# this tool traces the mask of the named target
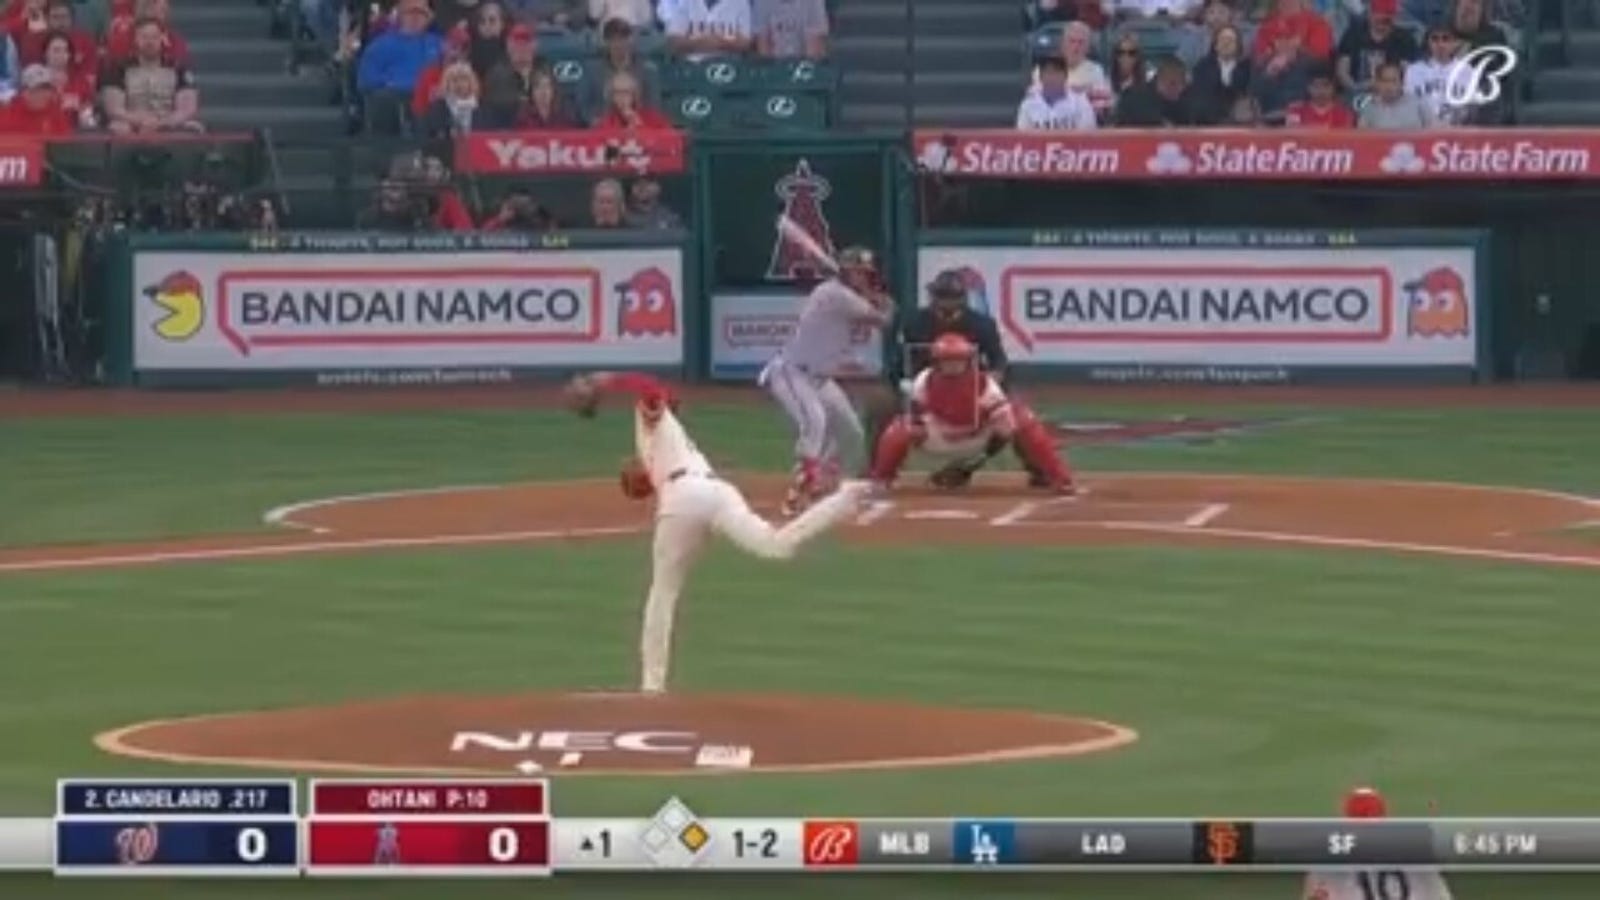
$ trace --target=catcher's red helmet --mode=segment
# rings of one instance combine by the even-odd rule
[[[1386,800],[1376,789],[1369,787],[1358,787],[1351,790],[1343,800],[1343,810],[1345,818],[1384,818],[1387,814]]]
[[[962,335],[955,333],[947,333],[936,338],[932,345],[930,356],[936,361],[970,360],[975,354],[974,348],[969,340]]]

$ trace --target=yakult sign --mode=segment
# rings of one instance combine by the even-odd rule
[[[1030,233],[1030,243],[1042,239],[1059,246],[927,246],[919,252],[919,278],[925,281],[944,269],[966,270],[997,318],[1008,352],[1016,363],[1070,366],[1103,380],[1171,380],[1177,368],[1200,367],[1182,380],[1287,380],[1298,370],[1415,370],[1472,372],[1478,363],[1478,249],[1474,235],[1391,235],[1392,240],[1329,234],[1221,232]]]
[[[338,370],[477,367],[537,368],[598,365],[670,365],[682,362],[682,252],[676,247],[641,248],[459,253],[135,252],[133,271],[134,369],[144,371]]]

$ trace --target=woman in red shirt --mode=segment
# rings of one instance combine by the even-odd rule
[[[73,118],[63,110],[50,74],[44,66],[36,64],[25,68],[22,74],[22,89],[4,108],[1,132],[16,135],[58,136],[71,134],[75,129]]]
[[[70,35],[56,31],[46,39],[43,50],[44,66],[48,71],[64,111],[73,117],[78,124],[84,127],[94,127],[95,80],[92,72],[74,65],[74,51]]]
[[[606,88],[606,105],[604,114],[594,122],[593,128],[611,130],[669,129],[674,126],[662,113],[642,104],[639,82],[630,72],[617,72],[611,76]]]

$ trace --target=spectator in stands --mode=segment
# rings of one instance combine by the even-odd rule
[[[1183,127],[1198,124],[1192,100],[1188,94],[1188,73],[1180,60],[1170,56],[1158,59],[1151,79],[1129,88],[1118,97],[1115,115],[1118,127]]]
[[[816,60],[826,57],[829,32],[829,21],[823,0],[752,0],[753,28],[757,53],[763,57],[777,59],[806,58]]]
[[[638,55],[634,42],[634,28],[621,19],[606,20],[601,29],[602,43],[594,76],[584,81],[583,113],[592,121],[605,113],[605,89],[613,75],[622,72],[632,74],[640,86],[644,103],[648,106],[659,108],[660,102],[658,70],[654,63]]]
[[[1280,122],[1285,111],[1290,103],[1304,98],[1314,62],[1301,51],[1301,39],[1297,32],[1281,29],[1275,36],[1273,52],[1252,72],[1251,90],[1264,120],[1268,122]]]
[[[651,178],[640,178],[633,182],[629,190],[629,206],[625,216],[625,223],[631,228],[669,230],[683,228],[681,217],[660,202],[662,190],[660,183]]]
[[[594,128],[612,130],[669,129],[673,127],[669,119],[657,110],[647,105],[641,100],[639,84],[632,74],[625,72],[618,72],[611,77],[606,90],[606,109],[603,115],[593,123]]]
[[[72,0],[50,0],[46,15],[48,29],[43,32],[28,32],[18,49],[23,65],[44,61],[45,42],[55,35],[64,35],[68,38],[74,68],[86,71],[97,71],[99,50],[95,37],[86,30],[76,27]]]
[[[1081,94],[1099,114],[1109,108],[1114,98],[1111,84],[1102,65],[1089,57],[1094,35],[1089,26],[1081,22],[1073,22],[1064,27],[1059,43],[1060,56],[1066,67],[1066,86],[1075,93]]]
[[[1162,19],[1175,24],[1180,20],[1191,18],[1197,11],[1200,5],[1200,0],[1105,0],[1115,19],[1121,21],[1140,19]]]
[[[503,200],[496,214],[483,222],[481,229],[487,231],[511,231],[527,233],[544,233],[555,229],[557,225],[554,216],[525,189],[513,189]]]
[[[1485,0],[1456,0],[1449,14],[1449,22],[1455,33],[1464,43],[1469,50],[1485,46],[1508,46],[1508,39],[1504,30],[1491,22]]]
[[[608,178],[597,182],[592,189],[590,209],[591,219],[590,226],[594,228],[609,229],[617,229],[626,227],[624,197],[622,185],[618,180]]]
[[[557,130],[582,128],[583,124],[577,113],[560,90],[552,73],[544,68],[533,72],[532,85],[528,99],[517,111],[513,125],[519,130]]]
[[[468,63],[457,62],[446,69],[442,79],[440,96],[429,107],[422,121],[422,132],[427,138],[436,140],[454,138],[476,131],[491,130],[498,124],[489,109],[480,103],[480,85],[477,75]]]
[[[73,53],[70,37],[63,33],[54,33],[44,44],[44,64],[49,73],[64,110],[73,117],[80,128],[94,128],[98,125],[95,110],[95,74],[93,69],[85,69],[74,64]]]
[[[1081,22],[1095,30],[1103,29],[1108,22],[1102,0],[1033,0],[1026,8],[1025,13],[1030,29],[1036,29],[1052,23]]]
[[[484,78],[497,67],[506,61],[508,37],[505,11],[496,0],[486,0],[479,8],[473,21],[469,60],[474,71],[480,78]],[[528,39],[533,40],[532,31],[527,31]],[[526,30],[529,26],[519,25]]]
[[[572,29],[581,27],[586,19],[585,0],[511,0],[514,16],[518,21],[541,27]]]
[[[146,17],[135,22],[132,58],[113,63],[101,79],[102,104],[106,113],[110,130],[117,133],[148,133],[166,131],[204,131],[198,119],[199,99],[193,76],[185,66],[175,60],[169,61],[165,29],[157,19]]]
[[[1130,33],[1122,36],[1118,39],[1113,51],[1113,64],[1110,79],[1113,92],[1119,97],[1126,92],[1147,82],[1148,76],[1142,50],[1136,36]]]
[[[655,17],[650,0],[588,0],[588,18],[596,27],[600,27],[614,19],[620,20],[628,24],[633,30],[646,30],[654,27]]]
[[[1233,6],[1226,0],[1210,0],[1203,9],[1200,23],[1188,23],[1181,34],[1176,54],[1184,63],[1192,68],[1212,50],[1217,32],[1224,27],[1234,27],[1242,39],[1248,35],[1239,23]]]
[[[1097,126],[1097,114],[1085,94],[1072,90],[1068,83],[1068,69],[1066,60],[1060,57],[1048,57],[1040,60],[1040,84],[1027,90],[1018,108],[1015,127],[1019,130],[1094,130]]]
[[[536,75],[547,68],[539,58],[536,32],[527,25],[519,23],[511,28],[506,45],[506,59],[490,71],[484,82],[484,100],[497,118],[508,123],[514,121],[531,97]]]
[[[1275,12],[1264,21],[1255,34],[1252,56],[1260,63],[1277,54],[1282,45],[1280,39],[1285,34],[1294,36],[1300,53],[1314,60],[1331,60],[1334,47],[1333,33],[1328,21],[1314,10],[1306,8],[1304,0],[1278,0]]]
[[[358,225],[362,230],[410,233],[432,230],[434,211],[427,201],[426,196],[401,179],[388,178],[381,182],[375,194],[374,201],[358,218]]]
[[[1452,126],[1464,124],[1469,119],[1470,109],[1464,106],[1453,106],[1445,102],[1445,88],[1451,72],[1458,58],[1465,50],[1465,44],[1449,25],[1437,24],[1427,30],[1425,56],[1407,66],[1404,79],[1404,91],[1419,99],[1428,117],[1431,126]]]
[[[1255,100],[1252,96],[1246,95],[1237,98],[1230,111],[1226,125],[1230,127],[1243,128],[1251,128],[1258,127],[1261,123],[1260,112]]]
[[[1409,30],[1396,26],[1395,19],[1398,8],[1397,0],[1370,0],[1368,15],[1353,20],[1340,40],[1335,64],[1339,84],[1347,92],[1352,94],[1370,91],[1379,65],[1385,61],[1405,65],[1417,57],[1418,51],[1415,39]]]
[[[1407,93],[1404,88],[1402,65],[1397,62],[1386,61],[1379,63],[1374,83],[1374,90],[1370,100],[1361,111],[1358,124],[1362,129],[1413,131],[1427,129],[1431,123],[1427,110],[1419,98]]]
[[[17,91],[21,68],[19,57],[15,44],[9,34],[0,30],[0,103],[8,102]]]
[[[747,53],[753,46],[752,12],[748,0],[677,0],[670,19],[665,20],[669,48],[676,54],[692,60],[698,60],[717,55]]]
[[[470,29],[482,0],[437,0],[434,4],[434,18],[433,27],[444,33],[448,33],[458,25],[465,23]]]
[[[471,36],[468,24],[463,21],[452,28],[444,39],[440,59],[426,67],[419,75],[413,90],[411,102],[411,114],[419,120],[438,96],[444,70],[454,63],[468,61],[471,42]]]
[[[41,64],[32,64],[22,70],[21,89],[4,107],[1,131],[5,134],[39,136],[61,136],[71,134],[75,128],[75,118],[64,110],[49,71]]]
[[[408,129],[410,100],[422,72],[442,55],[442,40],[428,29],[432,15],[426,0],[399,0],[397,26],[386,30],[369,43],[360,56],[357,73],[357,87],[363,98],[369,131],[378,134],[396,135]]]
[[[438,229],[450,231],[470,231],[476,229],[473,217],[455,187],[450,170],[439,157],[418,154],[410,171],[420,170],[420,177],[414,176],[418,180],[432,211],[431,224]]]
[[[172,27],[170,21],[170,5],[168,0],[137,0],[134,17],[128,27],[108,37],[105,57],[114,62],[126,60],[134,54],[137,40],[136,30],[141,19],[152,19],[161,25],[162,32],[162,52],[164,57],[172,63],[184,68],[189,68],[189,51],[187,43]]]
[[[9,7],[5,23],[5,29],[21,52],[30,46],[36,46],[37,41],[49,28],[47,20],[47,0],[21,0]]]
[[[1242,38],[1238,30],[1231,26],[1225,26],[1215,31],[1210,51],[1194,66],[1190,91],[1198,124],[1215,125],[1231,122],[1234,108],[1239,99],[1249,95],[1253,63],[1245,54]]]
[[[1290,102],[1285,111],[1285,123],[1287,127],[1311,129],[1350,129],[1356,126],[1355,115],[1349,107],[1338,98],[1336,80],[1333,69],[1325,64],[1319,64],[1309,75],[1306,99]]]

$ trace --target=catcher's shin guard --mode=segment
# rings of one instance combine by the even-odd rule
[[[1073,487],[1073,478],[1068,464],[1061,455],[1057,441],[1044,424],[1028,409],[1019,406],[1015,408],[1016,424],[1013,442],[1017,452],[1028,465],[1029,469],[1042,476],[1046,487],[1060,491],[1070,491]]]
[[[907,417],[901,416],[891,421],[879,437],[874,448],[869,475],[872,480],[886,485],[893,482],[915,446],[920,442],[920,436]]]

